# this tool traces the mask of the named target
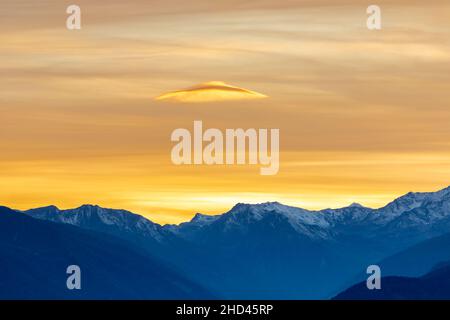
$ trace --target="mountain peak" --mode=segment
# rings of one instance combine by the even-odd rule
[[[79,207],[74,210],[79,209],[96,209],[101,208],[97,205],[88,204],[84,204]]]
[[[206,215],[200,213],[196,213],[192,219],[191,220],[191,221],[195,221],[202,218],[206,216]]]
[[[351,208],[364,208],[366,207],[358,203],[355,202],[353,203],[347,207]]]
[[[210,216],[199,213],[196,213],[192,219],[191,218],[191,222],[197,222],[202,221],[209,218],[207,217],[211,217]]]
[[[271,201],[273,202],[265,202],[261,204],[264,205],[284,205],[282,204],[281,203],[276,201]]]
[[[324,236],[321,231],[313,232],[310,228],[325,229],[329,226],[329,222],[326,219],[323,213],[316,211],[311,211],[300,208],[285,205],[278,202],[264,202],[266,203],[252,204],[247,204],[239,203],[232,208],[229,212],[223,215],[225,221],[227,221],[228,225],[239,226],[248,225],[249,221],[254,222],[261,221],[265,221],[265,223],[273,223],[276,221],[285,221],[291,225],[293,229],[294,229],[301,233],[310,235],[312,237],[320,237]]]
[[[447,187],[439,191],[438,191],[434,193],[442,196],[445,196],[449,194],[450,194],[450,186]]]
[[[252,208],[268,210],[275,209],[284,208],[284,207],[288,208],[289,207],[285,205],[275,201],[272,202],[266,202],[253,204],[247,203],[238,203],[232,207],[233,208],[229,211],[235,211],[239,209],[245,209]]]
[[[409,192],[391,202],[382,208],[378,209],[377,212],[382,214],[376,216],[379,223],[384,223],[408,214],[414,210],[418,210],[422,208],[426,208],[434,203],[439,203],[443,201],[450,201],[450,186],[443,189],[435,192]]]
[[[441,190],[439,191],[443,191],[450,192],[450,185],[448,186],[445,188],[444,188]]]
[[[207,215],[199,213],[196,213],[192,219],[191,219],[190,223],[196,223],[194,224],[201,225],[206,224],[214,221],[218,219],[221,216],[211,215]]]
[[[413,192],[411,191],[407,193],[398,199],[405,198],[433,198],[433,200],[437,200],[435,199],[441,198],[449,194],[450,194],[450,186],[447,187],[433,192]]]
[[[133,232],[138,235],[160,241],[163,237],[160,233],[161,226],[156,224],[142,216],[125,210],[104,208],[97,205],[85,204],[73,209],[57,210],[41,208],[28,210],[24,212],[34,218],[56,222],[69,224],[90,229],[100,230],[100,231],[113,234],[117,232],[124,234]]]
[[[57,206],[53,205],[47,205],[49,206],[45,206],[38,209],[45,209],[58,211],[59,209]]]
[[[59,211],[59,208],[57,206],[53,205],[47,205],[49,206],[37,207],[39,208],[29,209],[30,210],[36,210],[45,211],[43,210],[48,211],[55,212]]]

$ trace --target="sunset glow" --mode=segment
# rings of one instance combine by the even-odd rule
[[[83,16],[83,28],[77,31],[68,31],[64,24],[66,3],[52,0],[43,2],[41,8],[25,10],[30,1],[9,1],[2,3],[0,13],[0,151],[0,205],[23,209],[53,204],[61,208],[72,208],[87,203],[133,211],[160,223],[176,223],[188,220],[197,212],[212,214],[222,213],[238,202],[258,202],[275,201],[311,209],[346,206],[354,202],[378,208],[405,192],[438,190],[449,185],[450,177],[450,3],[446,1],[378,1],[383,7],[383,31],[369,32],[365,24],[365,5],[358,1],[288,1],[284,4],[274,0],[236,3],[232,1],[117,1],[82,0],[76,3],[89,8]],[[262,177],[253,166],[174,166],[170,159],[170,134],[174,129],[191,126],[194,120],[202,120],[212,128],[280,128],[280,168],[277,175]]]

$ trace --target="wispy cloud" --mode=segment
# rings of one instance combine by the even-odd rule
[[[159,221],[182,220],[197,210],[213,213],[229,208],[236,199],[247,201],[277,200],[310,208],[345,205],[355,201],[375,207],[407,191],[439,188],[449,183],[450,110],[447,105],[450,98],[450,5],[448,0],[379,0],[383,15],[383,30],[371,33],[365,25],[367,3],[357,0],[234,1],[182,0],[110,0],[106,12],[103,0],[77,0],[82,10],[82,30],[73,33],[65,28],[66,2],[58,0],[41,1],[39,7],[31,0],[2,1],[0,13],[0,117],[2,121],[0,128],[0,197],[12,207],[26,208],[52,203],[66,208],[103,198],[101,205],[126,208],[154,216]],[[209,128],[281,128],[282,160],[280,174],[270,180],[255,176],[253,168],[244,167],[174,167],[170,161],[170,131],[191,124],[193,119],[202,119]],[[188,108],[171,107],[161,101],[192,102]],[[207,83],[183,90],[184,86],[218,78],[225,83]],[[138,158],[125,161],[122,156]],[[253,99],[268,95],[271,99]],[[203,205],[193,199],[205,199]]]

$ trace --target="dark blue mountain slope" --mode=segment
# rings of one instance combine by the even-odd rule
[[[418,278],[391,276],[381,278],[381,290],[368,290],[365,282],[358,283],[338,295],[333,299],[340,300],[446,300],[450,299],[450,267],[449,263],[444,263],[437,267],[427,274]]]
[[[127,242],[110,236],[85,230],[72,226],[37,220],[4,207],[0,207],[0,299],[187,299],[202,298],[207,299],[213,297],[209,292],[182,276]],[[68,290],[66,286],[66,268],[70,265],[78,265],[81,269],[82,290]]]

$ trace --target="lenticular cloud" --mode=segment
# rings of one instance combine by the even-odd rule
[[[169,92],[156,97],[156,100],[189,103],[212,102],[235,100],[242,100],[267,98],[267,96],[263,94],[249,90],[237,87],[218,81],[213,81],[200,84],[186,89]]]

